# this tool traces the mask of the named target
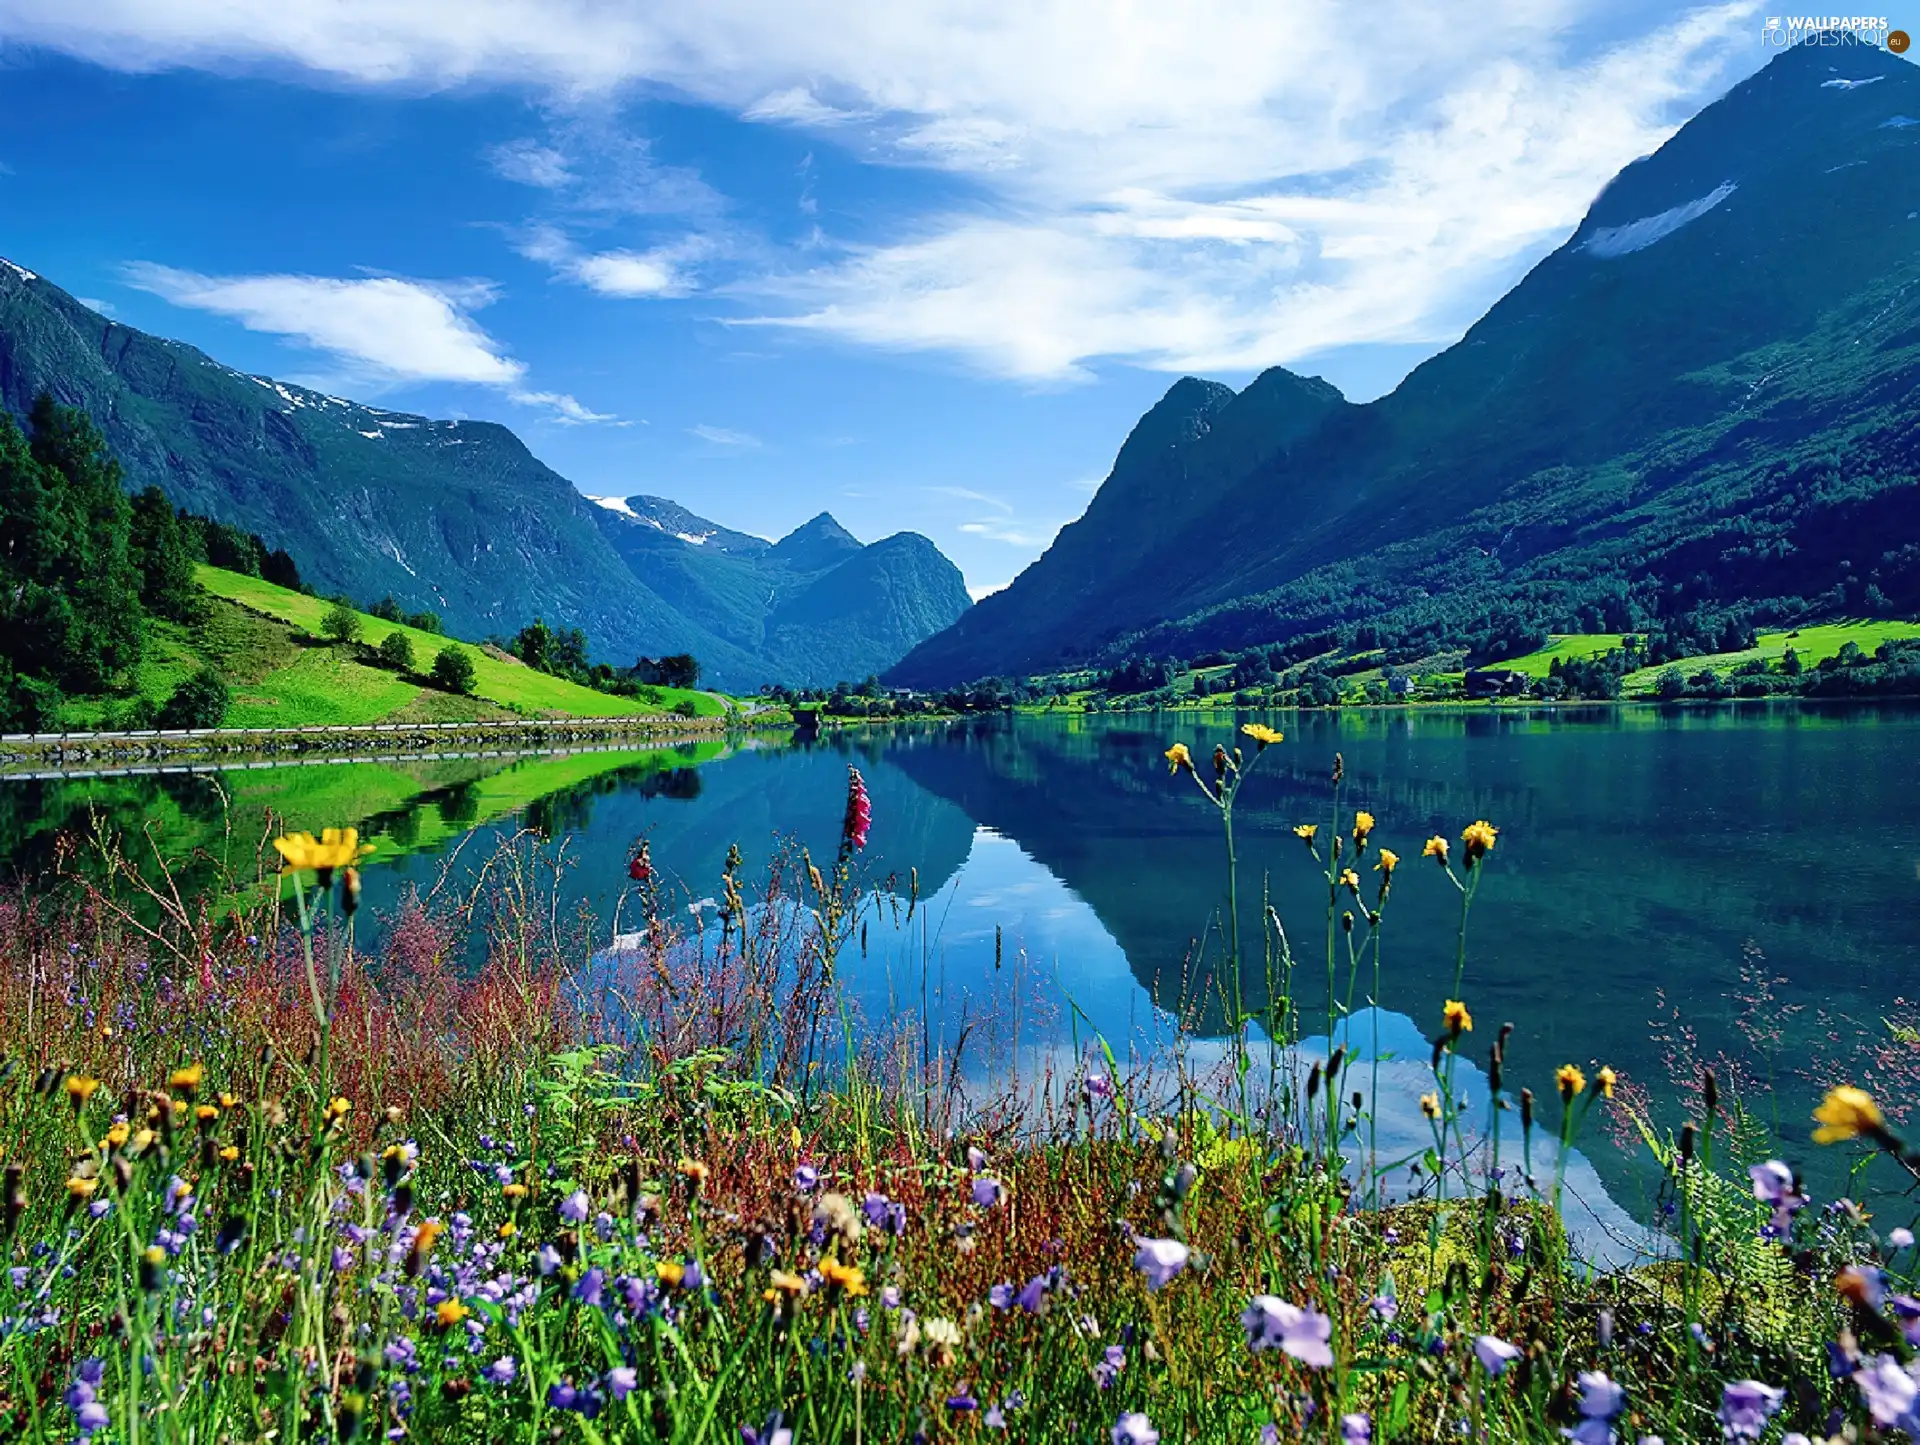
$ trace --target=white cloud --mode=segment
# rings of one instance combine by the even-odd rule
[[[544,189],[558,189],[571,183],[575,178],[565,156],[556,149],[526,139],[494,147],[488,154],[494,168],[504,179]]]
[[[745,432],[703,424],[688,428],[689,434],[714,446],[723,448],[741,450],[760,448],[763,444],[758,438]]]
[[[695,234],[671,245],[662,245],[643,252],[623,249],[594,252],[581,249],[568,235],[553,225],[535,225],[518,245],[521,254],[551,266],[556,275],[613,298],[680,297],[696,289],[691,264],[712,249],[704,237]]]
[[[978,602],[985,597],[1005,589],[1010,584],[1010,580],[991,584],[967,584],[967,591],[972,601]]]
[[[494,289],[486,282],[431,282],[393,277],[338,278],[288,274],[210,276],[148,262],[135,262],[125,269],[130,283],[176,305],[228,317],[250,330],[289,338],[344,362],[352,378],[374,384],[453,382],[497,388],[517,403],[550,407],[564,420],[608,420],[562,394],[525,389],[526,365],[510,356],[469,315],[494,300]]]
[[[1494,0],[1472,7],[1386,0],[1367,8],[1230,0],[1114,7],[1106,0],[935,0],[850,6],[839,0],[709,0],[699,5],[610,7],[599,0],[416,0],[279,0],[270,8],[213,0],[5,0],[0,39],[51,46],[119,68],[306,69],[330,81],[427,87],[482,83],[545,85],[569,115],[629,88],[662,89],[765,123],[807,128],[865,160],[948,170],[968,181],[973,200],[913,219],[862,248],[822,248],[825,263],[783,275],[761,262],[731,286],[764,320],[875,347],[949,352],[995,374],[1041,382],[1075,378],[1104,358],[1164,369],[1246,369],[1367,341],[1435,346],[1453,337],[1535,258],[1567,236],[1603,183],[1763,53],[1750,0],[1679,12],[1629,0]],[[659,166],[640,142],[624,162],[630,181],[594,201],[606,215],[716,214],[717,200],[699,177]],[[587,174],[567,139],[518,153],[528,175]],[[652,249],[622,252],[581,245],[579,255],[614,255],[606,274],[647,282]],[[585,207],[591,186],[556,187]]]

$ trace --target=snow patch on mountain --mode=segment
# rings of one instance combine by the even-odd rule
[[[36,274],[12,261],[0,258],[0,264],[5,266],[23,281],[32,281],[38,279]]]
[[[623,515],[636,520],[641,520],[638,516],[628,505],[625,499],[620,497],[588,497],[588,500],[603,508]]]
[[[1614,258],[1647,248],[1718,206],[1738,188],[1735,183],[1727,180],[1706,195],[1659,213],[1617,226],[1600,228],[1584,243],[1582,249],[1599,258]]]
[[[1822,82],[1821,88],[1830,88],[1844,90],[1850,90],[1872,84],[1885,77],[1876,75],[1859,79],[1835,78]]]
[[[710,539],[713,533],[691,534],[682,532],[674,534],[682,541],[696,546],[703,545]]]
[[[1919,125],[1920,121],[1904,115],[1895,115],[1882,122],[1879,128],[1888,129],[1901,129]]]

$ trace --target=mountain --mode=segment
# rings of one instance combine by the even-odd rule
[[[860,679],[886,669],[916,644],[958,620],[971,604],[961,574],[928,538],[904,532],[864,546],[825,512],[773,543],[726,529],[662,499],[637,496],[623,499],[600,498],[596,521],[612,548],[647,585],[682,614],[731,645],[759,656],[774,675],[790,683],[815,686]]]
[[[720,528],[662,497],[592,501],[532,455],[512,430],[492,422],[438,420],[366,405],[226,367],[191,346],[143,333],[98,314],[50,282],[11,262],[0,262],[0,406],[23,418],[42,389],[95,418],[124,469],[130,490],[157,483],[175,504],[240,527],[293,554],[307,580],[323,593],[344,592],[365,604],[390,594],[407,609],[437,611],[451,634],[473,638],[510,633],[535,617],[587,630],[594,656],[624,665],[639,655],[692,652],[713,685],[745,691],[769,680],[796,680],[781,670],[787,659],[846,654],[863,675],[892,663],[910,646],[957,617],[958,574],[943,557],[914,576],[931,591],[842,596],[857,647],[843,648],[837,620],[815,614],[782,630],[779,647],[766,652],[764,619],[773,603],[751,563],[778,550],[762,539]],[[823,516],[787,538],[797,583],[861,554],[860,544]],[[737,578],[685,560],[688,556],[747,567]],[[758,619],[751,628],[727,625],[741,608]],[[731,599],[709,608],[704,599],[716,588]]]
[[[1182,378],[1136,426],[1090,506],[1016,582],[913,651],[888,677],[920,686],[1146,653],[1192,653],[1276,642],[1360,623],[1409,650],[1502,625],[1599,631],[1704,609],[1756,606],[1774,613],[1920,609],[1920,68],[1871,46],[1820,44],[1787,50],[1610,182],[1576,230],[1461,338],[1377,401],[1354,406],[1323,381],[1272,369],[1237,394],[1215,383]]]

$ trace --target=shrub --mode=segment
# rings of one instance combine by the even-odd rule
[[[380,643],[377,650],[381,664],[399,672],[406,672],[412,668],[414,660],[413,648],[410,640],[403,631],[396,629],[387,634]]]
[[[180,684],[160,710],[155,725],[167,729],[204,728],[217,727],[222,720],[230,702],[230,689],[220,674],[210,668],[204,668]]]
[[[441,650],[436,656],[432,667],[431,678],[435,685],[443,690],[463,695],[471,694],[475,684],[475,668],[470,656],[461,648],[451,646]]]
[[[442,623],[439,615],[430,611],[422,611],[406,615],[404,619],[406,625],[416,630],[438,635],[442,630]]]
[[[321,623],[321,634],[332,643],[352,643],[359,638],[362,628],[360,618],[349,599],[342,597],[335,597]]]

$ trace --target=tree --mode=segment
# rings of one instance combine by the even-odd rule
[[[1674,700],[1685,696],[1687,689],[1686,678],[1679,667],[1670,665],[1660,674],[1657,684],[1657,694],[1663,700]]]
[[[321,634],[330,641],[336,643],[351,643],[357,641],[361,633],[362,625],[359,615],[348,598],[340,596],[333,599],[321,622]]]
[[[554,640],[554,634],[541,618],[536,617],[533,622],[522,628],[513,639],[508,650],[528,666],[541,671],[549,671],[549,656]]]
[[[193,558],[174,509],[158,486],[148,486],[132,500],[130,517],[129,556],[139,576],[140,600],[149,613],[175,621],[188,622],[202,614],[204,595],[195,578]]]
[[[430,611],[422,611],[407,615],[404,620],[405,625],[416,630],[438,635],[442,630],[442,623],[438,614]]]
[[[378,647],[378,655],[382,664],[399,672],[407,672],[412,668],[414,659],[413,648],[410,640],[404,632],[396,628],[384,637]]]
[[[1803,666],[1802,661],[1793,647],[1789,645],[1785,650],[1781,662],[1781,670],[1784,675],[1791,677],[1797,677],[1803,672]]]
[[[450,646],[441,650],[436,656],[432,667],[431,678],[435,685],[443,690],[463,695],[471,694],[475,684],[475,667],[470,657],[462,648]]]
[[[266,554],[262,562],[261,573],[263,580],[295,592],[304,590],[302,579],[297,566],[290,554],[283,548],[277,548]]]
[[[398,602],[388,593],[369,609],[370,615],[385,621],[400,622],[404,616]]]
[[[156,720],[156,726],[165,729],[211,728],[220,725],[230,703],[230,689],[219,673],[210,668],[203,668],[180,684],[162,707]]]

